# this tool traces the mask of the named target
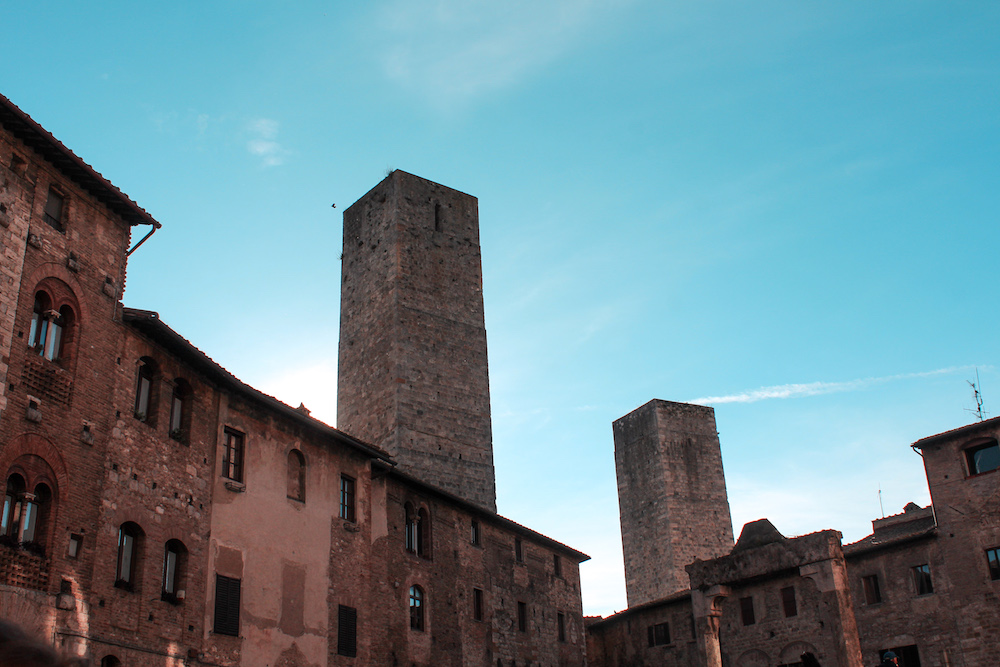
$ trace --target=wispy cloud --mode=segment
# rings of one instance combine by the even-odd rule
[[[260,157],[264,167],[277,166],[283,164],[288,152],[277,140],[277,136],[279,128],[279,123],[273,119],[259,118],[251,120],[248,124],[247,129],[251,136],[247,143],[247,149],[251,154]]]
[[[608,11],[627,4],[629,0],[517,0],[499,3],[487,0],[393,0],[384,7],[380,26],[382,39],[388,42],[382,55],[383,67],[388,77],[404,87],[425,95],[435,105],[449,107],[464,103],[484,93],[505,88],[520,81],[535,70],[551,62],[580,42],[589,29],[600,27]]]
[[[900,380],[932,377],[974,370],[976,366],[969,365],[957,367],[950,367],[931,371],[899,374],[889,376],[868,378],[837,382],[816,382],[796,384],[788,384],[764,387],[724,396],[701,397],[688,402],[695,404],[706,405],[733,403],[751,403],[763,400],[793,398],[862,390],[877,385]]]

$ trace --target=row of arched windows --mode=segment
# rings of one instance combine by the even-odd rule
[[[156,427],[160,399],[159,388],[162,379],[158,364],[151,357],[142,357],[138,362],[134,410],[135,418],[151,426]],[[167,425],[168,434],[176,440],[187,443],[189,439],[193,398],[193,391],[190,384],[186,379],[180,377],[173,379],[170,400],[169,421]]]
[[[49,485],[44,482],[37,483],[29,490],[24,478],[20,473],[12,473],[7,478],[2,514],[0,518],[0,534],[12,542],[33,545],[38,552],[44,543],[47,532],[53,494]]]
[[[69,359],[70,344],[74,339],[76,324],[76,314],[71,293],[65,284],[53,278],[42,282],[42,287],[35,292],[32,315],[28,337],[28,347],[41,357],[54,362]]]
[[[130,591],[136,590],[141,584],[140,578],[141,564],[145,556],[145,533],[139,525],[133,522],[125,522],[119,527],[116,565],[115,586]],[[180,540],[172,539],[164,544],[161,574],[161,599],[178,605],[185,597],[184,583],[187,565],[187,549]]]

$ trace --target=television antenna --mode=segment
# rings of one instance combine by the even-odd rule
[[[977,367],[976,372],[976,382],[967,381],[973,391],[974,399],[976,403],[976,409],[966,408],[966,410],[975,414],[979,421],[984,421],[984,416],[989,414],[983,411],[983,400],[981,390],[981,384]]]

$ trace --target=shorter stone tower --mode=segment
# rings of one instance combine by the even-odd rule
[[[733,547],[733,533],[714,410],[705,406],[653,400],[613,423],[615,452],[628,605],[634,607],[688,588],[690,582],[684,567],[697,559],[712,559],[728,554]]]
[[[477,198],[402,171],[396,170],[344,212],[344,224],[337,427],[394,455],[401,468],[434,485],[496,512],[495,486]]]

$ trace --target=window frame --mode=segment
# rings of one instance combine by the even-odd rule
[[[481,546],[481,527],[479,521],[472,519],[470,525],[470,543],[474,546]]]
[[[1000,581],[1000,547],[994,547],[986,550],[985,551],[987,562],[987,570],[991,581]]]
[[[754,625],[756,620],[753,597],[751,596],[740,598],[739,599],[741,619],[743,627]]]
[[[183,588],[187,549],[181,541],[176,539],[171,539],[164,544],[164,555],[163,570],[161,580],[161,600],[177,605],[181,604],[185,597],[185,589]],[[174,558],[171,564],[171,554]]]
[[[416,584],[411,584],[409,591],[409,607],[410,629],[417,631],[424,631],[426,627],[426,597],[422,588]]]
[[[784,613],[785,618],[790,618],[798,615],[798,611],[795,587],[793,586],[788,586],[780,589],[780,593],[782,605],[782,609]]]
[[[566,643],[567,639],[565,615],[562,611],[557,611],[557,641],[561,643]]]
[[[304,456],[300,450],[294,448],[288,451],[286,459],[286,497],[291,500],[304,503],[306,500],[306,461]]]
[[[483,589],[474,587],[472,596],[473,600],[473,620],[481,623],[484,619],[484,593]]]
[[[357,486],[355,478],[345,474],[341,474],[340,479],[340,502],[339,517],[344,520],[353,523],[357,522],[356,503],[356,492]]]
[[[867,575],[861,577],[862,591],[866,606],[880,604],[883,600],[880,588],[879,580],[879,576],[878,573]]]
[[[223,440],[223,465],[222,477],[241,484],[244,483],[245,471],[246,437],[245,433],[225,425]]]
[[[141,571],[141,558],[140,543],[143,536],[143,532],[140,526],[133,522],[124,522],[119,527],[119,532],[117,548],[115,587],[131,592],[135,591],[138,585]]]
[[[671,644],[671,640],[669,623],[665,621],[664,622],[656,623],[648,626],[647,631],[647,639],[648,647],[664,646]]]
[[[933,581],[929,563],[922,564],[910,567],[911,576],[916,596],[926,596],[934,593]]]
[[[68,198],[60,189],[50,185],[43,210],[42,216],[44,221],[59,232],[65,232],[66,227],[65,223],[68,206]],[[55,200],[58,200],[55,205],[59,208],[54,216],[50,210]]]
[[[966,467],[967,477],[973,477],[989,473],[1000,469],[1000,443],[996,438],[991,438],[986,440],[978,441],[963,448],[962,452]],[[981,470],[976,460],[976,454],[989,450],[996,450],[994,462],[998,464],[992,467],[992,468]]]
[[[528,629],[527,608],[527,603],[523,601],[517,601],[517,627],[519,632],[526,633]]]
[[[522,540],[519,538],[515,538],[514,546],[514,550],[515,562],[521,564],[525,563],[524,556],[524,548]]]
[[[154,391],[157,372],[154,362],[143,358],[138,361],[134,409],[133,415],[137,420],[151,425],[155,425],[154,413],[155,409],[155,398]]]
[[[216,573],[216,581],[214,607],[213,632],[222,635],[238,637],[240,624],[241,590],[241,579],[230,577]]]
[[[353,607],[340,604],[338,610],[337,655],[348,657],[357,657],[357,609]]]

